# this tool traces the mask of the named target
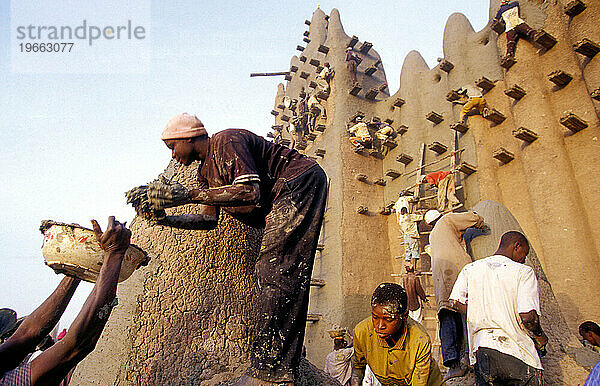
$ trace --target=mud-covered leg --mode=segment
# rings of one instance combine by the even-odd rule
[[[252,366],[248,374],[256,378],[274,382],[293,382],[293,374],[299,363],[304,335],[308,303],[311,274],[326,201],[326,176],[320,167],[316,166],[294,179],[286,183],[273,202],[273,207],[266,219],[266,225],[258,261],[256,265],[256,273],[259,283],[257,319],[255,324],[257,332],[252,347]]]

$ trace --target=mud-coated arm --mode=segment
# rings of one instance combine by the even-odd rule
[[[65,277],[61,281],[53,293],[34,311],[26,318],[22,322],[17,330],[0,347],[0,374],[17,367],[29,353],[35,351],[35,347],[41,342],[44,337],[48,335],[57,323],[64,312],[80,282],[79,278]]]
[[[215,188],[203,189],[194,189],[190,190],[189,195],[190,200],[194,203],[216,206],[225,206],[232,207],[237,206],[256,205],[260,200],[260,189],[259,184],[255,183],[250,184],[237,184],[224,186]]]

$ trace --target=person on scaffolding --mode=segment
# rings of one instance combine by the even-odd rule
[[[461,204],[455,194],[456,190],[455,186],[454,175],[451,171],[440,171],[429,173],[424,176],[422,182],[427,183],[432,187],[437,187],[437,210],[441,212],[452,210],[459,206]]]

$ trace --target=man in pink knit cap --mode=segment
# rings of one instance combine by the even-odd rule
[[[293,385],[293,375],[299,363],[303,342],[312,267],[325,208],[327,192],[327,176],[316,162],[294,150],[273,143],[246,130],[228,128],[209,137],[202,123],[194,116],[185,113],[174,116],[167,124],[161,138],[179,163],[187,166],[196,161],[203,162],[198,172],[199,188],[188,189],[179,184],[161,181],[148,184],[147,199],[154,211],[190,203],[199,204],[201,215],[186,216],[193,222],[215,227],[220,208],[248,225],[265,228],[258,259],[255,268],[259,288],[257,312],[255,322],[256,335],[252,344],[251,367],[238,384],[251,385],[280,384]],[[185,216],[179,216],[170,225],[186,225]],[[171,218],[167,216],[161,223],[167,225]]]

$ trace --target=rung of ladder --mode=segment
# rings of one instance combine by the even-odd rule
[[[312,278],[310,284],[311,286],[322,287],[326,285],[326,284],[325,280],[321,279],[316,279]]]
[[[451,208],[441,213],[444,214],[449,213],[455,210],[463,207],[463,205],[464,204],[460,203]]]

